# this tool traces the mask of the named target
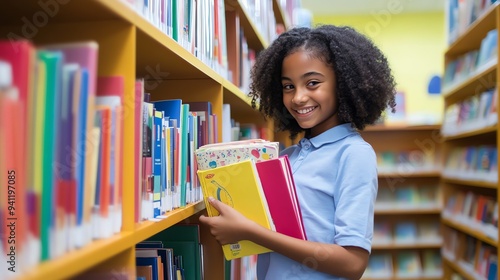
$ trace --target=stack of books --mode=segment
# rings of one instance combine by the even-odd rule
[[[306,240],[301,214],[288,156],[279,156],[279,143],[258,139],[206,145],[195,152],[199,170],[197,172],[201,185],[203,196],[206,203],[207,212],[210,217],[219,215],[218,211],[208,203],[208,198],[212,197],[221,201],[237,210],[246,217],[271,230],[300,239]],[[235,244],[222,245],[225,257],[228,260],[269,252],[270,250],[247,240],[243,240]]]

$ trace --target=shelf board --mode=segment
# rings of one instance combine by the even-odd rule
[[[396,131],[394,132],[403,131],[413,131],[428,130],[432,131],[433,130],[440,130],[441,125],[437,124],[435,125],[377,125],[367,126],[363,132],[377,132]]]
[[[425,171],[405,172],[382,172],[378,173],[378,177],[381,178],[421,178],[436,177],[440,177],[441,175],[440,171],[436,170],[437,171]]]
[[[469,27],[464,34],[462,34],[450,45],[445,53],[445,57],[455,57],[468,51],[475,49],[479,49],[481,41],[486,35],[488,31],[496,28],[496,17],[497,11],[499,4],[493,4],[485,13],[474,21]]]
[[[451,86],[451,87],[443,89],[443,95],[446,104],[452,104],[465,99],[469,97],[474,94],[479,94],[495,86],[497,78],[497,59],[491,61],[485,65],[479,68],[479,70],[469,77],[458,83]]]
[[[437,248],[441,248],[442,244],[440,243],[430,243],[420,242],[422,243],[407,244],[397,243],[381,244],[377,244],[373,243],[372,246],[372,250],[391,250],[398,249],[396,250],[417,249],[422,249]]]
[[[60,257],[42,263],[15,279],[22,280],[27,280],[38,279],[42,280],[49,279],[54,279],[55,275],[59,279],[65,279],[73,277],[117,255],[127,249],[134,247],[135,242],[134,237],[134,233],[130,232],[123,232],[108,238],[94,241],[80,249],[67,253]]]
[[[378,280],[382,279],[387,280],[402,280],[400,279],[409,280],[442,280],[442,278],[436,277],[429,277],[425,276],[415,277],[408,277],[406,276],[402,278],[397,277],[383,278],[378,277],[380,278],[364,277],[360,279],[365,280]]]
[[[475,187],[493,189],[497,189],[498,187],[497,183],[493,182],[480,181],[476,180],[467,180],[455,178],[445,177],[444,176],[441,178],[442,182],[468,186]]]
[[[473,280],[477,279],[475,277],[471,275],[454,261],[447,259],[449,258],[443,257],[443,262],[444,264],[449,266],[450,267],[455,271],[459,273],[462,277],[464,277],[468,280]]]
[[[201,201],[196,203],[187,205],[186,207],[177,209],[167,213],[165,218],[158,221],[145,221],[140,223],[136,225],[136,229],[133,233],[134,239],[134,244],[143,241],[152,236],[184,220],[205,209],[205,205],[203,201]]]
[[[453,135],[447,136],[443,136],[443,141],[448,141],[462,139],[474,137],[479,136],[492,137],[496,137],[497,130],[497,126],[495,123],[495,125],[478,129],[470,131],[460,133]]]
[[[55,274],[60,279],[64,279],[73,277],[117,255],[127,249],[134,248],[135,244],[142,241],[159,232],[205,209],[205,205],[203,201],[169,212],[166,218],[157,222],[147,221],[137,224],[134,232],[122,232],[106,239],[97,240],[86,246],[81,249],[75,250],[55,259],[44,262],[17,278],[18,280],[45,279],[53,279]]]
[[[375,214],[378,215],[412,215],[433,214],[440,214],[441,212],[441,208],[431,208],[427,209],[379,209],[375,209]]]
[[[474,230],[474,228],[460,224],[449,219],[441,217],[441,221],[443,225],[444,224],[455,229],[465,233],[473,237],[491,245],[497,248],[498,244],[498,241],[492,238],[484,233],[480,231]]]

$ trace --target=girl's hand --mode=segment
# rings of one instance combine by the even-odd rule
[[[218,241],[222,245],[235,243],[239,241],[248,239],[248,234],[252,226],[258,225],[244,216],[236,210],[220,201],[210,197],[208,200],[212,206],[218,210],[220,216],[212,217],[208,217],[204,215],[200,216],[199,220],[210,227],[210,232]]]

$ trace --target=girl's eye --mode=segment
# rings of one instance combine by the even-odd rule
[[[285,84],[284,86],[283,84],[283,90],[289,90],[293,89],[293,85],[289,84]]]
[[[319,83],[319,81],[309,81],[307,85],[311,87],[317,86]]]

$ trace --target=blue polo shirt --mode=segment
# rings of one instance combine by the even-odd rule
[[[377,192],[378,185],[376,161],[376,155],[373,149],[350,124],[343,124],[332,128],[321,134],[311,139],[301,139],[299,143],[284,150],[281,154],[287,154],[290,160],[307,238],[310,241],[334,244],[342,246],[357,246],[371,252],[371,243],[373,232],[374,204]],[[275,252],[259,255],[258,259],[257,272],[259,280],[332,279],[344,279],[321,273],[309,268],[315,266],[317,260],[321,259],[322,254],[319,250],[316,254],[299,263]]]

